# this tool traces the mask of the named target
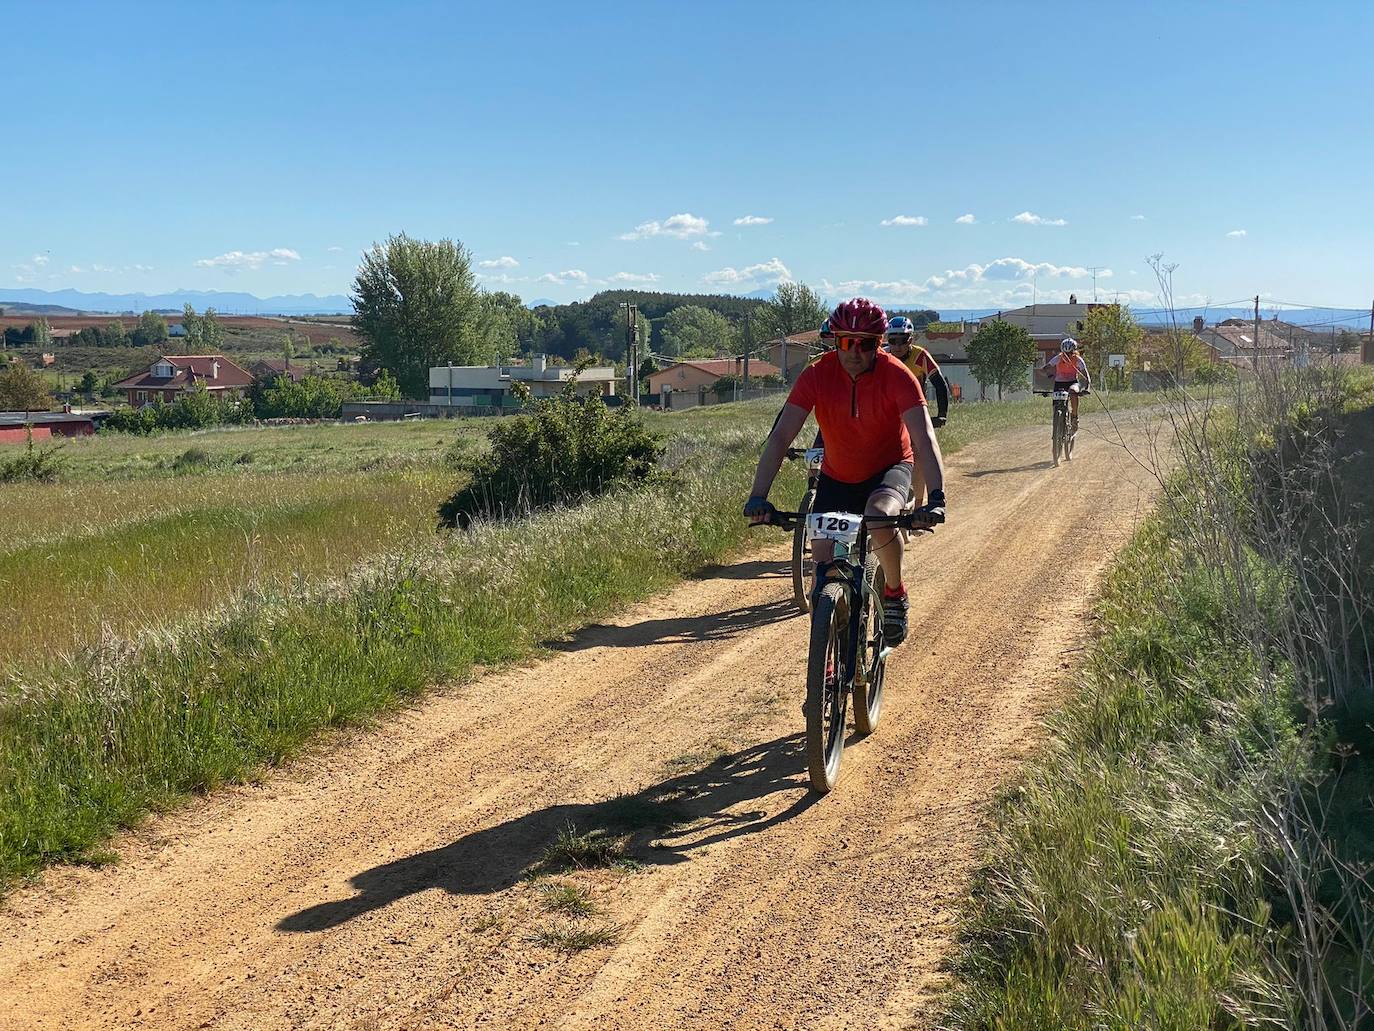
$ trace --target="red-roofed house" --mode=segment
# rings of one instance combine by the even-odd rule
[[[171,404],[181,395],[202,386],[210,392],[238,398],[255,382],[253,375],[223,355],[204,355],[198,356],[166,355],[161,357],[145,372],[139,373],[115,384],[115,388],[127,391],[129,403],[136,408],[159,400]]]
[[[718,380],[725,376],[743,377],[743,359],[734,358],[682,361],[672,364],[648,377],[650,394],[660,395],[666,385],[673,392],[685,392],[696,393],[700,388],[711,389]],[[767,361],[751,359],[748,370],[751,378],[779,375],[781,369]]]

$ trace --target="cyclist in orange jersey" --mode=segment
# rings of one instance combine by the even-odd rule
[[[1054,390],[1067,390],[1070,394],[1071,416],[1071,432],[1076,432],[1078,428],[1078,410],[1080,394],[1089,394],[1091,378],[1084,360],[1079,352],[1077,340],[1067,337],[1061,341],[1060,353],[1048,359],[1043,367],[1048,370],[1054,381]]]
[[[911,321],[904,316],[895,316],[890,321],[886,336],[887,342],[887,351],[904,364],[913,374],[927,396],[931,387],[935,392],[937,411],[931,417],[931,425],[937,429],[946,424],[949,401],[949,388],[936,361],[927,349],[914,343],[915,329]],[[913,468],[912,489],[913,498],[918,506],[924,503],[925,485],[920,466]]]

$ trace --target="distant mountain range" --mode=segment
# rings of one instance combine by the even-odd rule
[[[178,290],[161,294],[114,294],[73,290],[46,291],[35,289],[0,290],[0,306],[13,305],[59,307],[82,313],[100,313],[141,312],[147,310],[180,312],[188,302],[198,310],[213,306],[221,314],[283,315],[342,314],[352,313],[352,305],[347,297],[340,295],[317,296],[312,294],[286,295],[263,298],[240,292]]]
[[[321,315],[350,314],[353,308],[347,296],[302,294],[260,298],[249,293],[181,290],[160,294],[113,294],[72,290],[48,291],[33,289],[0,290],[0,306],[17,315],[141,312],[145,309],[179,313],[188,302],[199,311],[211,306],[224,315]],[[1261,317],[1267,321],[1276,315],[1283,321],[1321,331],[1346,328],[1357,331],[1369,328],[1369,310],[1343,308],[1271,309],[1261,304]],[[1172,313],[1144,303],[1132,308],[1139,323],[1152,326],[1176,324],[1190,326],[1195,315],[1203,315],[1210,326],[1227,319],[1252,319],[1253,308],[1221,307],[1180,309]],[[998,312],[998,308],[938,309],[943,321],[973,320]],[[772,290],[759,290],[743,296],[762,300],[772,296]],[[556,303],[543,297],[525,303],[531,308]],[[920,310],[923,304],[889,306],[897,310]]]

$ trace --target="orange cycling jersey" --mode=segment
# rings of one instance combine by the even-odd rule
[[[913,374],[924,389],[928,375],[939,372],[939,367],[933,357],[927,349],[912,343],[905,358],[898,358]]]
[[[847,483],[860,483],[896,464],[913,460],[912,447],[902,414],[926,403],[921,388],[908,368],[887,352],[878,350],[873,368],[853,380],[841,365],[837,352],[828,352],[801,373],[786,402],[815,414],[826,447],[821,471],[833,479]]]
[[[1056,358],[1052,366],[1056,382],[1076,381],[1080,375],[1087,375],[1086,366],[1080,355],[1061,353]]]

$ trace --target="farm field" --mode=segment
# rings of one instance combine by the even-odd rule
[[[107,640],[166,628],[182,617],[228,604],[249,588],[325,580],[433,532],[438,502],[455,488],[462,473],[444,457],[478,452],[485,432],[471,421],[324,425],[219,430],[144,437],[114,434],[73,440],[62,450],[68,464],[57,483],[7,486],[0,494],[0,519],[8,529],[0,543],[0,664],[38,660]]]
[[[41,661],[77,649],[168,629],[188,617],[231,604],[247,590],[322,582],[399,551],[435,542],[436,507],[459,485],[463,466],[483,450],[489,419],[456,420],[224,429],[140,436],[107,434],[70,441],[64,448],[65,468],[57,483],[8,486],[0,496],[0,524],[8,528],[0,544],[0,665]],[[645,413],[649,424],[670,438],[669,461],[699,463],[710,456],[681,453],[701,433],[740,432],[761,443],[780,401],[767,399],[740,405],[713,406],[684,413]],[[950,454],[976,437],[1046,420],[1048,404],[1030,401],[960,406],[939,439]],[[1112,395],[1112,408],[1152,403],[1154,395]]]

